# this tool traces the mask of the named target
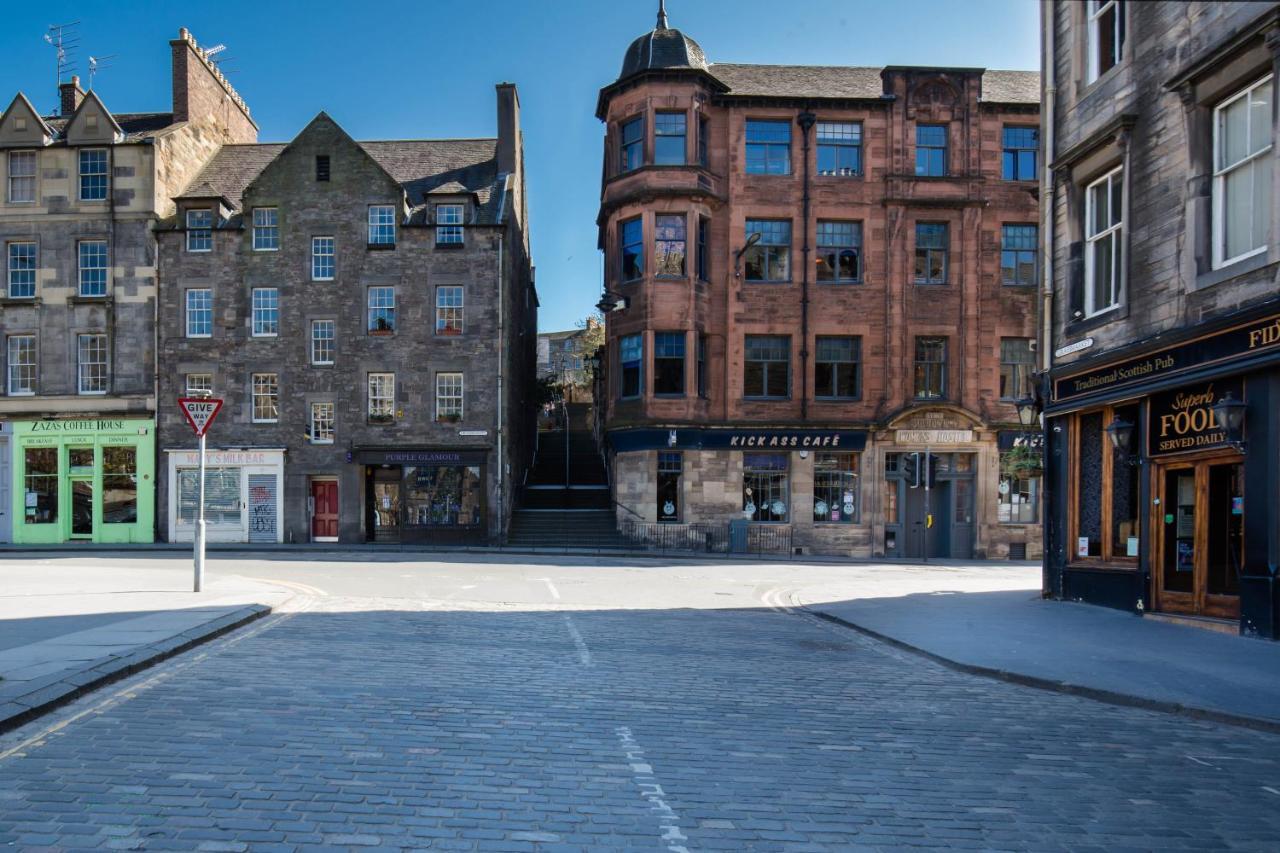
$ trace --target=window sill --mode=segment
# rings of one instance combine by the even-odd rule
[[[927,287],[938,287],[947,286],[951,283],[947,281],[938,281],[938,282],[914,280],[912,285]]]
[[[333,277],[329,277],[321,278],[312,277],[311,280],[313,282],[331,282],[335,280]]]
[[[392,243],[369,243],[367,246],[367,250],[372,251],[388,251],[396,249],[396,244]]]
[[[457,242],[437,242],[434,245],[435,249],[440,250],[460,250],[465,249],[465,243]]]
[[[331,368],[335,367],[335,362],[319,363],[312,362],[310,366],[314,368]]]
[[[837,404],[844,404],[856,402],[860,402],[862,398],[859,396],[841,397],[819,396],[814,396],[814,403]]]
[[[829,280],[819,279],[815,281],[818,285],[829,286],[856,286],[864,284],[864,281],[860,279],[843,279]]]
[[[788,402],[792,399],[788,396],[744,396],[741,399],[745,402],[762,402],[773,403]]]
[[[395,334],[394,330],[369,330],[367,334],[371,337],[391,337]]]
[[[1272,259],[1270,251],[1264,251],[1222,267],[1201,274],[1196,277],[1192,287],[1193,292],[1203,290],[1221,284],[1263,269],[1277,262]]]
[[[683,392],[675,393],[665,393],[655,392],[653,396],[656,399],[665,399],[670,400],[679,399],[683,399],[687,396]]]
[[[790,279],[784,280],[764,280],[744,279],[745,283],[749,284],[770,285],[790,285],[793,283]]]
[[[865,179],[864,173],[857,173],[845,175],[829,174],[819,174],[814,175],[815,180],[846,181],[853,180],[860,181]]]
[[[104,295],[93,296],[77,295],[72,295],[67,298],[68,304],[110,304],[112,300],[110,296]]]
[[[252,251],[256,253],[270,253],[279,251],[279,247],[271,248],[261,248],[255,247]]]
[[[34,296],[30,297],[13,297],[5,296],[0,298],[0,306],[42,305],[42,299]]]
[[[743,175],[754,178],[794,178],[794,173],[789,172],[784,173],[754,172],[744,170]]]
[[[1087,317],[1083,317],[1070,321],[1062,332],[1062,337],[1069,338],[1126,318],[1128,309],[1122,304],[1098,314]]]
[[[190,248],[186,249],[186,254],[210,254],[212,251],[212,249],[191,249]]]

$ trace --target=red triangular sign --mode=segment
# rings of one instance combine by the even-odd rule
[[[203,436],[223,405],[223,399],[205,398],[179,398],[178,402],[185,417],[197,436]]]

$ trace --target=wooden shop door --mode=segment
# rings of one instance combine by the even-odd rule
[[[1181,461],[1160,466],[1156,469],[1156,497],[1160,502],[1154,506],[1154,526],[1159,542],[1155,567],[1156,606],[1158,610],[1230,619],[1240,617],[1239,580],[1243,562],[1244,526],[1243,457],[1219,455],[1208,459]]]

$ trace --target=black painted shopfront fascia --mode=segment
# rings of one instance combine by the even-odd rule
[[[1054,597],[1138,611],[1152,607],[1156,581],[1155,546],[1163,532],[1153,528],[1153,517],[1163,522],[1168,517],[1153,504],[1152,482],[1161,466],[1226,458],[1233,452],[1220,427],[1206,411],[1227,392],[1246,403],[1243,448],[1243,558],[1239,576],[1240,631],[1249,635],[1280,639],[1280,437],[1280,300],[1260,308],[1174,335],[1168,335],[1097,358],[1064,366],[1047,376],[1042,390],[1046,399],[1045,592]],[[1136,564],[1124,566],[1077,559],[1071,526],[1072,428],[1075,413],[1126,405],[1137,405],[1131,446],[1139,476],[1139,552]]]
[[[414,542],[480,544],[487,541],[488,517],[488,449],[394,448],[358,448],[351,453],[351,461],[363,467],[364,479],[366,539],[375,542],[400,543]]]

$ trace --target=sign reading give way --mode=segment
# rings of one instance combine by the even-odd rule
[[[223,399],[205,398],[188,398],[184,397],[177,400],[186,419],[198,437],[203,436],[223,405]]]

